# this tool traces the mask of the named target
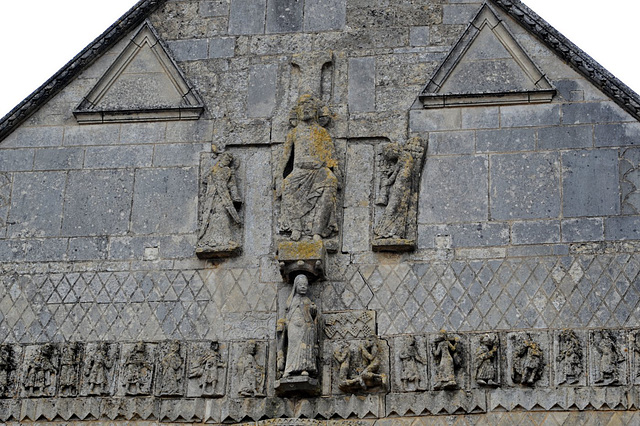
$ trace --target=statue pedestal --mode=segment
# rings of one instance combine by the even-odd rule
[[[224,258],[236,256],[241,253],[241,247],[238,243],[235,243],[224,246],[216,247],[196,247],[196,256],[200,259],[209,259]]]
[[[396,252],[413,251],[416,246],[416,241],[412,239],[408,239],[392,238],[384,239],[381,238],[373,240],[372,247],[374,251],[385,251]]]
[[[318,241],[313,240],[311,241],[299,241],[295,242],[289,241],[279,243],[277,258],[280,264],[281,273],[284,279],[289,282],[291,278],[299,273],[304,273],[312,275],[317,279],[324,279],[324,273],[326,250],[322,240]]]
[[[321,391],[319,379],[308,376],[289,376],[291,377],[282,378],[275,381],[275,391],[278,396],[289,396],[306,395],[310,396],[319,395]]]

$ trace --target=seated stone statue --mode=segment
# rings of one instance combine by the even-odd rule
[[[279,226],[281,232],[290,232],[292,241],[298,241],[303,236],[310,236],[317,240],[330,237],[338,231],[336,215],[337,197],[341,177],[333,141],[327,130],[319,124],[319,102],[309,94],[301,96],[295,109],[296,114],[295,127],[288,133],[284,147],[284,153],[278,164],[274,181],[276,196],[282,199]]]

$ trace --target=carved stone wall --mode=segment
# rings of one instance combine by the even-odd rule
[[[517,0],[400,0],[392,2],[364,0],[150,0],[143,2],[0,125],[0,393],[0,422],[219,423],[257,425],[636,424],[640,401],[640,267],[639,99]],[[296,321],[313,311],[314,339],[294,336],[291,341],[314,346],[295,352],[318,360],[307,395],[275,391],[285,371],[277,367],[287,321]],[[287,301],[298,274],[306,274],[309,288],[294,305]],[[295,367],[292,381],[306,382],[305,369]]]

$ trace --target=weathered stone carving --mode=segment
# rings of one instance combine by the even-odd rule
[[[636,384],[640,383],[640,330],[637,330],[631,333],[631,339],[630,343],[631,345],[631,350],[630,352],[633,356],[633,362],[631,372],[631,380],[632,384]]]
[[[318,339],[318,313],[317,306],[307,296],[309,281],[306,275],[300,274],[295,277],[291,293],[286,303],[285,317],[278,321],[278,339],[277,368],[280,378],[276,386],[277,390],[298,391],[312,391],[317,387],[318,363],[319,344]]]
[[[592,339],[593,371],[593,383],[600,386],[605,386],[618,384],[622,384],[621,365],[625,362],[625,358],[621,353],[621,348],[619,348],[619,342],[616,335],[610,330],[601,330],[593,333]]]
[[[479,341],[476,353],[476,360],[475,379],[478,384],[482,386],[500,386],[499,371],[499,340],[497,334],[493,333],[487,333],[482,336]]]
[[[113,393],[113,388],[115,365],[114,359],[119,355],[118,346],[114,344],[111,345],[105,342],[99,342],[101,343],[89,344],[87,346],[83,371],[83,384],[82,395],[89,395],[96,396],[109,395]]]
[[[221,353],[220,344],[216,341],[208,343],[205,343],[203,347],[197,347],[194,351],[192,356],[191,367],[189,371],[189,379],[198,383],[194,387],[190,382],[188,396],[201,396],[205,397],[224,396],[225,372],[226,364]]]
[[[282,276],[286,282],[291,282],[292,278],[302,273],[306,273],[318,279],[324,278],[324,272],[326,260],[326,251],[323,241],[308,240],[299,242],[284,241],[279,243],[277,256]]]
[[[433,381],[435,390],[452,389],[456,389],[460,386],[456,379],[456,370],[462,366],[463,359],[462,356],[462,347],[459,336],[451,335],[445,332],[441,332],[433,341],[432,353],[434,357],[434,376]]]
[[[399,363],[399,376],[402,390],[410,392],[420,390],[425,390],[428,388],[427,379],[427,368],[428,362],[426,354],[426,349],[422,341],[419,342],[414,336],[407,336],[402,338],[398,338],[399,347],[397,350],[397,356]]]
[[[514,383],[532,386],[541,378],[544,367],[544,363],[543,352],[540,344],[533,340],[528,333],[520,333],[514,336],[514,342],[512,358],[512,379]]]
[[[54,396],[56,388],[58,355],[55,344],[46,344],[39,346],[27,348],[25,356],[25,365],[23,379],[24,396],[33,397]]]
[[[14,347],[7,345],[2,345],[0,348],[0,398],[6,398],[12,396],[14,385],[17,365]]]
[[[282,199],[279,226],[281,233],[290,233],[291,240],[297,241],[304,236],[312,237],[317,240],[334,236],[338,230],[336,211],[338,191],[341,186],[342,178],[333,141],[329,133],[318,121],[322,108],[318,100],[310,95],[301,95],[295,108],[295,119],[291,118],[291,124],[295,127],[288,133],[284,147],[284,152],[277,165],[274,181],[276,196]]]
[[[265,362],[266,354],[262,354],[258,343],[253,340],[246,342],[236,363],[236,372],[235,376],[238,381],[238,386],[237,395],[245,397],[261,397],[265,396],[264,390],[265,382]]]
[[[161,353],[158,365],[156,393],[162,396],[176,396],[184,394],[185,360],[184,349],[180,342],[173,341],[166,344],[160,349]]]
[[[122,384],[125,395],[150,395],[153,376],[153,349],[143,342],[138,342],[128,352],[124,360],[122,372]]]
[[[242,201],[238,190],[234,168],[234,157],[229,153],[223,153],[218,156],[217,161],[201,181],[202,188],[200,192],[200,225],[196,253],[199,258],[210,258],[231,256],[239,253],[241,249],[241,228],[243,221],[237,207]]]
[[[72,342],[63,345],[61,349],[60,364],[60,371],[58,387],[60,396],[76,396],[78,392],[79,380],[79,373],[81,362],[81,356],[83,349],[82,345],[77,342]]]
[[[325,336],[330,339],[362,339],[376,334],[376,315],[375,311],[354,311],[335,312],[323,313],[324,331]]]
[[[387,384],[387,375],[382,372],[382,350],[380,346],[380,342],[377,338],[371,337],[368,339],[350,344],[346,342],[339,343],[334,351],[334,358],[337,363],[337,368],[338,389],[345,393],[375,392],[386,388]]]
[[[558,336],[558,353],[556,360],[558,367],[556,374],[558,384],[565,384],[570,385],[579,383],[583,372],[583,348],[580,340],[574,331],[570,330],[563,330]]]
[[[380,168],[379,191],[376,200],[376,205],[385,206],[383,214],[374,227],[373,249],[378,250],[388,250],[397,251],[414,249],[416,243],[417,227],[417,209],[421,170],[424,160],[425,148],[419,138],[412,138],[404,145],[397,143],[390,143],[383,146],[380,161]]]

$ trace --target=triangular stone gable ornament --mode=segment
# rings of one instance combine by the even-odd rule
[[[151,24],[147,20],[107,71],[75,110],[74,115],[79,123],[179,120],[189,120],[198,119],[204,110],[203,103],[158,37]]]
[[[550,102],[556,91],[545,76],[533,62],[489,5],[485,3],[434,75],[420,95],[419,99],[424,108],[437,108],[467,105],[484,105]]]

